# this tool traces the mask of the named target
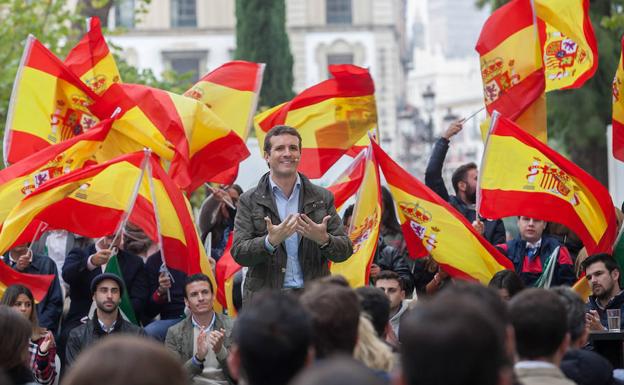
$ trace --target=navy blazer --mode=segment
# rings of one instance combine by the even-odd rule
[[[22,273],[42,275],[54,275],[54,279],[51,284],[46,295],[40,303],[36,305],[37,309],[37,314],[39,326],[43,327],[56,333],[62,312],[63,306],[63,297],[56,265],[53,260],[46,256],[34,254],[31,263]],[[10,258],[8,254],[3,257],[4,261],[7,265],[11,266]]]
[[[87,315],[92,303],[92,296],[90,290],[90,284],[92,279],[103,272],[101,266],[93,270],[88,269],[87,263],[88,257],[96,252],[95,246],[92,245],[86,249],[75,248],[68,253],[62,269],[62,277],[69,286],[70,308],[64,320],[64,329],[68,331],[74,327],[80,325],[80,320]],[[136,317],[140,319],[143,309],[149,295],[146,275],[143,260],[134,254],[119,250],[118,259],[124,282],[132,304]]]
[[[145,267],[148,281],[149,293],[150,294],[144,314],[146,317],[145,321],[148,322],[158,314],[161,320],[183,318],[185,305],[184,298],[184,288],[187,276],[185,273],[175,269],[169,269],[173,279],[171,289],[170,287],[171,302],[154,302],[154,294],[160,285],[158,281],[162,262],[160,251],[150,256],[145,263]]]

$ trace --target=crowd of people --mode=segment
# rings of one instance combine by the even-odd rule
[[[455,279],[430,256],[415,261],[409,256],[390,192],[383,187],[380,235],[370,267],[370,285],[353,289],[343,277],[330,275],[329,263],[346,261],[354,251],[349,234],[354,206],[346,207],[341,218],[336,210],[332,194],[296,171],[301,157],[301,137],[293,127],[276,126],[265,136],[264,153],[270,171],[248,192],[235,185],[215,189],[201,207],[198,224],[202,240],[213,262],[222,258],[229,236],[233,234],[231,255],[243,268],[234,281],[234,301],[239,313],[235,319],[214,310],[216,290],[208,276],[166,269],[158,249],[140,229],[128,223],[122,235],[90,240],[66,232],[52,231],[35,243],[12,248],[3,261],[22,273],[55,275],[47,295],[37,303],[27,284],[8,286],[0,302],[0,384],[189,384],[404,384],[408,385],[513,384],[619,384],[622,377],[609,361],[594,351],[588,333],[608,329],[607,309],[623,309],[624,297],[620,284],[620,269],[612,256],[605,254],[588,255],[573,243],[576,238],[565,229],[549,230],[549,225],[538,218],[517,217],[518,237],[509,237],[503,222],[480,219],[475,210],[478,167],[474,163],[459,167],[451,177],[456,196],[448,194],[441,172],[451,138],[463,128],[461,122],[453,123],[435,144],[425,177],[426,184],[467,218],[478,232],[510,259],[515,269],[495,273],[488,287]],[[568,287],[584,274],[593,292],[587,303]],[[120,268],[117,274],[106,268],[114,255]]]

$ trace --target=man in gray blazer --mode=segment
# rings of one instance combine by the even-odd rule
[[[231,341],[232,322],[228,317],[215,313],[213,307],[214,290],[208,277],[203,274],[196,274],[188,277],[185,284],[184,293],[185,304],[190,311],[190,315],[183,320],[169,329],[167,333],[165,344],[168,349],[177,354],[184,363],[185,368],[193,384],[205,384],[224,385],[232,383],[227,369],[226,361]]]

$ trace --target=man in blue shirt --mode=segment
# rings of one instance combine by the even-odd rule
[[[249,267],[243,289],[243,302],[247,302],[253,293],[263,288],[284,289],[301,289],[307,281],[329,274],[328,261],[340,262],[346,260],[352,253],[352,244],[345,232],[335,208],[333,194],[327,190],[313,184],[297,170],[301,155],[301,136],[294,128],[287,126],[275,126],[268,132],[264,142],[264,157],[271,171],[261,178],[256,188],[249,190],[240,197],[238,210],[235,221],[232,255],[239,264]]]

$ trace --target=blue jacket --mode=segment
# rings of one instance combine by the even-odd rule
[[[53,260],[46,256],[34,254],[30,265],[22,272],[27,274],[48,275],[54,275],[54,279],[49,289],[47,294],[37,306],[37,315],[40,326],[50,330],[55,333],[58,327],[63,307],[63,297],[56,265]],[[8,254],[4,256],[4,261],[7,265],[11,266],[10,258]]]
[[[145,311],[145,315],[146,321],[151,321],[152,318],[159,314],[161,320],[181,318],[184,317],[184,310],[185,306],[184,299],[184,288],[187,274],[175,269],[169,269],[173,279],[172,285],[170,290],[171,302],[158,298],[155,294],[159,286],[159,282],[160,268],[162,264],[161,255],[159,251],[149,257],[145,264],[145,268],[147,277],[149,297]]]

